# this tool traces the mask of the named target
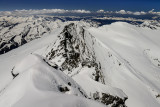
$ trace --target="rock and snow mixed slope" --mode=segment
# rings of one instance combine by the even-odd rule
[[[160,35],[159,37],[160,31],[158,30],[153,30],[149,28],[136,27],[126,23],[118,22],[120,23],[114,23],[108,26],[103,26],[97,29],[93,28],[90,28],[89,31],[105,45],[103,46],[107,46],[115,52],[127,68],[127,70],[118,68],[115,73],[110,71],[110,76],[112,76],[110,82],[112,85],[121,89],[125,92],[128,97],[128,99],[125,103],[130,107],[134,106],[143,107],[149,107],[151,106],[158,107],[160,102],[159,98],[157,96],[159,95],[160,91],[160,69],[158,65],[160,54],[159,56],[160,50]],[[111,68],[114,69],[116,68]]]
[[[73,78],[77,83],[81,84],[81,85],[86,92],[89,97],[89,98],[97,100],[107,105],[111,104],[112,105],[117,106],[122,103],[122,106],[127,98],[127,97],[123,91],[117,88],[113,87],[109,84],[106,82],[108,82],[106,78],[107,78],[105,74],[106,70],[105,67],[107,63],[101,61],[104,59],[105,54],[110,62],[111,63],[107,66],[119,66],[119,63],[117,58],[113,56],[114,60],[118,62],[117,64],[113,64],[113,63],[114,62],[110,61],[109,56],[107,52],[111,52],[108,50],[103,48],[99,41],[86,30],[85,29],[84,24],[77,22],[65,26],[62,32],[58,35],[58,39],[53,44],[49,45],[45,51],[44,57],[51,61],[57,65],[61,67],[59,68],[65,73]],[[104,56],[99,54],[100,50],[104,55]]]
[[[28,15],[30,16],[0,16],[0,54],[3,54],[11,50],[23,45],[24,44],[29,42],[35,39],[40,38],[44,35],[47,35],[54,31],[57,28],[61,27],[61,25],[68,20],[73,20],[72,16],[71,19],[66,17],[42,16],[34,16]],[[98,22],[94,22],[86,19],[85,22],[88,22],[88,24],[94,26],[98,26]],[[81,20],[81,18],[80,18],[76,20]]]
[[[160,31],[158,28],[154,30],[144,26],[137,27],[123,22],[117,22],[110,25],[105,25],[101,27],[97,28],[89,26],[89,24],[81,21],[79,22],[67,22],[59,28],[58,28],[50,35],[43,36],[43,37],[32,41],[18,48],[0,56],[0,88],[1,92],[0,97],[0,105],[8,107],[11,106],[15,107],[36,106],[46,106],[50,107],[54,106],[59,107],[65,106],[72,107],[104,106],[103,104],[114,107],[122,106],[135,107],[159,107],[160,105],[160,57],[159,52],[160,54],[160,36],[159,38]],[[33,56],[28,54],[33,53]],[[95,101],[88,100],[90,99],[95,100]]]
[[[30,55],[27,57],[15,66],[12,72],[18,75],[13,79],[11,83],[9,83],[5,90],[1,92],[0,96],[0,106],[3,107],[11,107],[9,106],[16,107],[45,107],[54,107],[52,106],[61,107],[80,107],[78,106],[85,107],[91,107],[95,106],[96,107],[98,106],[103,107],[103,105],[90,100],[85,100],[87,99],[82,98],[82,96],[86,97],[85,93],[78,84],[74,82],[74,80],[70,77],[69,77],[60,71],[55,69],[52,67],[48,66],[48,65],[43,58],[38,55]],[[75,97],[77,96],[81,96],[81,97]]]
[[[52,20],[53,21],[48,20],[43,17],[33,17],[35,16],[22,17],[4,16],[2,17],[0,17],[0,54],[1,54],[5,53],[22,45],[31,41],[32,40],[42,37],[44,35],[48,34],[54,30],[55,28],[59,28],[61,26],[62,22],[63,21],[58,20],[58,19],[54,21]]]

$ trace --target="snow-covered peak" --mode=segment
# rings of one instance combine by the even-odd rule
[[[159,85],[160,81],[159,77],[160,75],[159,71],[160,67],[160,44],[159,29],[153,29],[132,25],[128,23],[120,22],[113,23],[109,25],[105,25],[100,27],[93,27],[83,21],[68,21],[70,22],[65,22],[50,35],[46,35],[38,39],[32,41],[7,53],[0,56],[0,81],[0,90],[1,88],[0,97],[0,106],[26,107],[25,106],[30,107],[34,106],[43,107],[47,105],[50,107],[54,106],[59,107],[74,107],[78,106],[83,107],[93,106],[100,107],[104,105],[116,107],[120,106],[125,107],[125,106],[134,107],[136,106],[141,107],[151,106],[155,107],[159,107],[160,103],[160,87]],[[19,41],[19,37],[12,39]],[[29,54],[33,52],[33,56]]]
[[[58,36],[57,40],[46,47],[44,55],[43,56],[55,64],[59,66],[61,71],[70,76],[79,84],[80,84],[87,93],[88,96],[92,99],[102,102],[107,105],[111,104],[112,105],[125,105],[124,103],[127,98],[126,94],[121,90],[117,88],[113,87],[107,83],[107,79],[105,73],[106,71],[105,66],[106,62],[103,62],[103,55],[110,54],[110,50],[105,49],[101,43],[93,36],[87,31],[88,27],[81,23],[74,22],[65,26],[61,33]],[[120,61],[119,63],[116,59],[117,58],[113,56],[114,58],[109,59],[112,63],[108,66],[119,66]],[[111,101],[106,100],[108,99],[103,99],[103,97],[113,98],[112,99]],[[86,85],[90,85],[91,84],[97,84],[95,85],[90,86],[90,88],[87,88]],[[100,55],[98,51],[104,52],[104,53]],[[113,60],[117,61],[116,65],[111,61],[115,61]],[[88,78],[90,82],[87,82]],[[83,78],[83,80],[80,79]]]

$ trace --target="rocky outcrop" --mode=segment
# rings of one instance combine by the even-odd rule
[[[58,57],[58,62],[61,62],[61,70],[63,71],[67,70],[69,75],[73,70],[74,69],[80,66],[84,67],[85,66],[90,67],[88,68],[94,67],[96,72],[92,75],[96,82],[97,81],[104,83],[104,82],[101,70],[101,65],[97,60],[96,62],[96,58],[94,55],[94,50],[92,50],[92,47],[89,47],[86,42],[86,37],[85,33],[88,33],[83,29],[82,25],[81,27],[77,27],[77,25],[73,23],[70,24],[64,27],[64,29],[58,37],[57,41],[51,46],[48,47],[48,51],[46,54],[47,59],[48,59],[54,62],[56,57],[57,59]],[[55,63],[57,63],[56,61]]]
[[[102,84],[105,85],[104,75],[102,69],[101,64],[98,59],[97,61],[96,51],[94,46],[95,42],[96,42],[94,37],[88,32],[83,24],[82,25],[78,23],[71,23],[67,25],[66,25],[63,30],[58,37],[58,39],[54,43],[49,45],[46,50],[46,52],[44,56],[45,57],[53,63],[54,64],[49,64],[53,66],[56,64],[60,70],[67,74],[68,75],[72,76],[77,75],[81,72],[79,69],[82,68],[94,69],[96,71],[92,72],[90,73],[92,73],[91,77],[93,80]],[[125,105],[125,101],[127,98],[128,97],[121,98],[117,96],[104,92],[97,90],[97,92],[96,93],[90,92],[91,95],[88,97],[94,100],[98,101],[106,105],[110,105],[113,107],[126,107]],[[64,86],[62,89],[63,91],[67,91],[67,90]],[[119,61],[117,66],[121,66],[122,65]],[[108,57],[112,57],[112,53],[111,55]],[[74,71],[74,75],[73,73]]]
[[[114,96],[109,94],[96,92],[96,93],[93,94],[93,99],[98,101],[106,105],[110,105],[112,107],[126,107],[125,102],[128,98],[127,97],[123,99],[117,96]]]

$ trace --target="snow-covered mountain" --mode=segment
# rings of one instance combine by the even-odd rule
[[[146,21],[140,25],[138,26],[143,27],[147,27],[151,29],[160,29],[160,22],[158,21]]]
[[[44,19],[46,18],[40,17],[29,16],[27,17],[20,17],[6,16],[2,16],[4,17],[0,17],[0,54],[1,54],[5,53],[22,45],[31,41],[32,40],[39,38],[44,35],[48,34],[54,30],[55,28],[59,28],[61,26],[62,22],[63,21],[56,19],[58,20],[52,21]]]
[[[1,21],[3,26],[2,30],[7,29],[10,33],[12,29],[15,31],[16,26],[21,25],[23,30],[17,30],[16,34],[19,36],[19,31],[24,32],[24,26],[32,26],[31,29],[34,29],[32,40],[28,32],[26,37],[20,36],[22,41],[23,38],[27,41],[24,45],[20,42],[14,41],[18,39],[13,39],[13,43],[10,39],[5,39],[5,37],[10,38],[9,33],[1,38],[10,42],[6,45],[15,43],[21,43],[21,46],[4,54],[0,55],[0,106],[5,107],[54,107],[52,106],[61,107],[99,107],[103,106],[114,107],[159,107],[160,105],[160,54],[160,40],[159,33],[160,35],[159,22],[146,22],[139,26],[130,24],[123,22],[118,22],[98,27],[94,27],[93,23],[88,23],[85,21],[71,21],[63,22],[59,20],[49,21],[49,22],[41,18],[39,19],[32,17],[31,22],[27,16],[27,18],[23,17],[20,23],[12,19],[12,22],[19,24],[9,30],[9,25],[3,28],[5,21]],[[36,37],[37,31],[41,32],[45,31],[46,35],[42,36],[42,33],[37,33],[41,36]],[[40,29],[42,25],[48,23],[42,30],[35,30],[36,29]],[[48,31],[47,32],[46,28],[53,29]],[[34,21],[39,24],[34,25]],[[13,37],[17,38],[17,36]]]
[[[46,16],[0,16],[0,54],[3,54],[24,44],[29,42],[35,39],[42,37],[42,36],[50,34],[52,31],[53,33],[55,29],[61,27],[61,26],[64,22],[70,20],[64,17],[58,18],[60,17]],[[86,23],[87,21],[90,25],[95,26],[99,25],[98,24],[98,22],[96,23],[92,21],[88,20],[85,20]],[[72,18],[71,16],[71,18],[70,21]]]
[[[102,68],[106,67],[105,66],[102,61],[103,57],[99,55],[99,51],[103,52],[103,49],[101,44],[97,41],[95,37],[93,37],[86,29],[85,31],[84,23],[79,22],[75,22],[65,26],[62,32],[58,35],[58,39],[53,44],[49,45],[45,51],[44,50],[45,54],[43,56],[58,66],[59,66],[62,71],[66,74],[72,77],[78,83],[83,87],[89,97],[89,98],[97,100],[106,104],[106,105],[110,104],[115,103],[115,105],[119,105],[116,103],[120,103],[124,104],[124,102],[127,98],[127,97],[122,91],[122,90],[116,88],[109,85],[105,79],[105,72]],[[113,98],[108,101],[107,98],[103,99],[104,97]],[[87,80],[90,79],[90,82],[87,83],[85,80]],[[88,86],[91,84],[92,82],[92,84],[88,90]],[[81,81],[82,77],[84,81]],[[101,89],[97,88],[101,86]],[[97,85],[92,85],[95,84]]]

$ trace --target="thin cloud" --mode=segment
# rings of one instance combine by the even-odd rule
[[[57,13],[91,13],[91,12],[87,10],[82,10],[84,9],[80,10],[71,10],[57,9],[48,9],[36,10],[32,9],[28,10],[22,9],[24,10],[20,10],[8,11],[2,11],[1,10],[0,15],[33,15],[42,14]]]
[[[77,10],[73,10],[57,9],[45,9],[37,10],[33,9],[27,10],[24,9],[22,10],[6,11],[0,11],[0,15],[36,15],[43,14],[41,15],[46,14],[50,14],[54,13],[52,14],[56,13],[60,14],[69,13],[77,13],[84,14],[88,14],[92,13],[91,11],[82,9]],[[95,12],[98,13],[107,13],[105,14],[110,13],[123,14],[138,15],[152,14],[156,15],[160,15],[160,12],[154,12],[154,9],[151,10],[147,12],[141,11],[135,11],[137,12],[123,10],[117,11],[105,11],[102,9]]]

